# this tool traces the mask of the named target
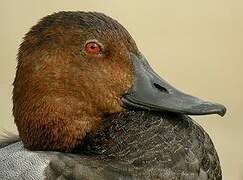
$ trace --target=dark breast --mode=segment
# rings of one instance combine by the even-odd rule
[[[78,148],[78,155],[60,153],[56,154],[47,168],[46,173],[49,179],[60,177],[79,179],[164,179],[168,180],[175,179],[207,179],[218,180],[222,179],[220,165],[217,153],[211,140],[207,133],[189,117],[184,115],[164,113],[140,112],[130,111],[112,115],[105,120],[103,129],[98,133],[88,135],[82,149],[82,153]]]
[[[13,143],[9,145],[3,143],[0,149],[0,179],[58,179],[92,179],[96,180],[107,179],[152,179],[175,180],[222,180],[220,165],[216,151],[210,138],[206,132],[188,116],[176,114],[158,113],[134,111],[130,111],[112,115],[105,119],[103,128],[97,133],[88,135],[84,143],[77,148],[75,153],[68,153],[40,151],[29,151],[23,147],[22,142],[15,142],[10,139]]]

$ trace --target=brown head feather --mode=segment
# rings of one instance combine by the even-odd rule
[[[70,151],[85,137],[86,133],[94,131],[99,127],[105,114],[110,113],[119,112],[123,110],[121,105],[120,96],[127,91],[132,84],[133,77],[132,66],[129,54],[131,52],[138,54],[139,52],[134,41],[124,27],[123,27],[115,20],[100,13],[90,12],[60,12],[45,17],[27,33],[19,50],[16,77],[14,82],[13,99],[14,106],[13,112],[20,137],[27,148],[37,150],[51,150]],[[95,56],[90,56],[84,52],[84,46],[87,41],[95,39],[102,44],[102,54]]]

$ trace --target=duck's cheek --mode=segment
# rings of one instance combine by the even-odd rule
[[[123,111],[123,109],[121,105],[122,102],[121,102],[119,97],[117,96],[116,92],[112,91],[106,91],[106,92],[102,94],[102,95],[98,101],[96,105],[99,110],[103,112],[101,113],[107,114],[119,112]]]
[[[117,71],[108,76],[102,84],[97,87],[96,93],[94,97],[95,100],[96,98],[96,106],[99,105],[104,112],[107,113],[114,113],[124,111],[124,110],[121,99],[122,94],[123,94],[128,91],[128,90],[132,85],[132,75],[128,73],[121,69],[115,70]]]

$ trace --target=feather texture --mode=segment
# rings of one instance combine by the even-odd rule
[[[141,179],[176,179],[183,179],[218,180],[222,179],[219,160],[213,144],[207,133],[194,121],[190,117],[183,115],[171,113],[161,113],[141,111],[129,111],[115,114],[105,118],[101,131],[87,135],[83,144],[80,148],[77,148],[75,153],[45,152],[32,152],[25,149],[20,141],[0,149],[0,179],[42,179],[45,177],[47,179]]]

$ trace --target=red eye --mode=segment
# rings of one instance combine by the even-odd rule
[[[90,42],[86,44],[85,47],[86,52],[90,53],[97,54],[101,51],[101,48],[99,44],[95,42]]]

